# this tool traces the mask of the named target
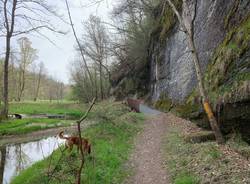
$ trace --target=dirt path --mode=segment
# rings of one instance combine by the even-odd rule
[[[134,169],[134,176],[131,176],[126,183],[143,184],[168,184],[169,182],[167,173],[163,163],[164,162],[162,148],[162,142],[167,130],[167,123],[165,120],[166,116],[164,113],[159,115],[152,116],[145,122],[145,126],[143,132],[141,132],[136,140],[134,152],[131,157],[130,164]]]

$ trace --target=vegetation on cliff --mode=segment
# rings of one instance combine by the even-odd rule
[[[219,102],[217,101],[223,101],[223,103],[230,103],[239,101],[248,100],[249,98],[250,75],[249,71],[250,67],[249,53],[250,45],[250,16],[248,16],[238,27],[234,28],[226,35],[225,39],[221,45],[217,48],[211,62],[208,67],[204,80],[210,96],[214,104]]]
[[[150,87],[150,58],[152,54],[158,54],[153,52],[153,43],[156,39],[164,45],[164,41],[168,33],[176,23],[176,17],[164,0],[156,0],[158,1],[144,3],[144,1],[139,2],[137,1],[129,1],[121,3],[116,7],[113,13],[122,25],[122,27],[117,29],[125,35],[125,39],[120,39],[114,48],[116,51],[118,62],[112,69],[112,79],[113,93],[116,97],[121,98],[130,95],[136,94],[139,96],[143,96],[149,93]],[[175,4],[179,9],[181,6],[181,0],[174,0]]]

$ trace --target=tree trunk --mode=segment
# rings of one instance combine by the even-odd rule
[[[200,90],[200,96],[201,96],[204,109],[208,117],[210,124],[211,127],[214,132],[217,142],[220,144],[224,143],[224,139],[221,132],[217,121],[215,117],[211,107],[209,103],[208,97],[204,89],[202,78],[201,70],[198,57],[197,51],[194,44],[193,37],[188,34],[187,33],[188,41],[188,45],[191,50],[192,55],[194,64],[195,65],[195,69],[198,82],[199,92]]]
[[[94,85],[95,83],[94,89],[95,87],[95,98],[98,99],[98,91],[97,78],[97,71],[94,67],[94,75],[95,79],[93,80],[95,80]]]
[[[4,102],[3,107],[1,111],[1,117],[4,118],[8,118],[8,74],[9,63],[10,53],[10,46],[11,38],[13,34],[15,22],[15,13],[17,2],[17,0],[13,0],[12,5],[11,15],[11,19],[9,22],[8,17],[8,13],[9,13],[7,9],[7,0],[5,0],[4,3],[4,11],[3,9],[4,15],[6,32],[6,49],[4,63],[4,79],[3,96],[3,100]],[[10,26],[9,24],[10,21]]]
[[[100,61],[99,64],[100,62],[99,67],[99,71],[100,75],[99,78],[100,82],[100,86],[101,100],[105,99],[104,98],[103,86],[102,75],[102,66]]]
[[[215,117],[211,107],[209,103],[208,97],[205,91],[203,84],[202,76],[201,71],[200,64],[196,48],[194,42],[194,38],[193,33],[194,35],[193,28],[193,23],[195,16],[188,22],[184,22],[183,18],[182,18],[177,9],[171,0],[166,0],[177,17],[178,20],[183,30],[187,37],[187,43],[192,55],[194,66],[195,64],[195,69],[198,82],[199,91],[201,96],[204,109],[208,117],[210,124],[211,127],[214,132],[218,144],[223,144],[225,141],[223,137],[218,124]],[[184,4],[185,3],[187,2],[183,0]],[[194,12],[194,15],[196,15],[196,12]],[[193,10],[196,11],[196,10],[197,9]]]
[[[0,184],[2,184],[3,183],[4,171],[6,156],[6,146],[4,146],[0,148],[1,157],[0,168]]]
[[[8,75],[9,71],[8,72],[9,65],[10,49],[10,42],[11,38],[10,35],[7,35],[6,38],[6,51],[4,63],[4,80],[3,85],[4,83],[3,88],[3,107],[1,113],[2,118],[7,118],[8,116],[8,79],[9,73]]]
[[[19,81],[19,86],[17,100],[20,101],[21,101],[21,97],[22,98],[25,86],[25,73],[26,67],[25,65],[27,64],[23,63],[23,66],[20,66],[20,70]]]
[[[76,33],[73,22],[71,15],[71,13],[69,7],[68,2],[69,1],[65,0],[68,16],[69,17],[70,25],[72,29],[74,37],[77,43],[77,45],[79,49],[81,56],[85,66],[85,68],[88,74],[89,79],[91,83],[91,86],[94,86],[94,83],[92,78],[91,73],[88,66],[87,62],[85,58],[83,49],[77,36]],[[94,93],[93,88],[91,88],[92,92],[92,96],[94,96]]]
[[[39,75],[38,82],[35,94],[34,101],[36,101],[38,97],[40,87],[41,77],[40,72]]]
[[[26,69],[25,66],[22,72],[22,76],[21,83],[20,87],[21,85],[20,92],[19,100],[20,102],[23,95],[25,86],[25,71]]]

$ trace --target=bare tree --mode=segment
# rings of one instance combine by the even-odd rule
[[[7,9],[7,6],[8,0],[3,0],[5,1],[1,1],[4,11],[3,10],[4,16],[4,26],[6,30],[6,34],[5,41],[6,47],[4,63],[4,73],[3,92],[3,104],[4,102],[3,108],[1,112],[1,115],[4,117],[2,118],[7,118],[8,112],[8,75],[9,59],[10,55],[11,39],[13,35],[14,29],[15,20],[16,12],[17,0],[13,0],[12,2],[12,6],[11,11],[10,13]]]
[[[82,145],[81,127],[81,123],[86,119],[89,113],[93,107],[95,103],[96,99],[95,97],[92,101],[92,102],[89,107],[85,114],[83,115],[79,121],[77,121],[78,134],[80,141],[80,145]],[[81,163],[79,169],[77,173],[76,184],[81,184],[81,177],[82,171],[85,161],[84,153],[83,148],[83,146],[80,146],[81,159]]]
[[[183,11],[185,15],[185,16],[182,17],[175,6],[171,0],[166,0],[166,1],[172,9],[175,14],[177,17],[181,27],[186,35],[187,37],[187,43],[190,50],[192,56],[192,60],[194,64],[197,78],[198,82],[198,86],[204,109],[207,114],[212,130],[214,131],[217,142],[220,144],[224,143],[224,139],[221,132],[218,124],[211,107],[209,103],[209,99],[207,94],[205,90],[202,78],[202,74],[197,50],[194,41],[194,21],[196,13],[196,9],[195,7],[193,11],[190,11],[187,0],[183,0],[183,5],[184,9]],[[196,0],[195,3],[197,3]]]
[[[75,39],[77,43],[78,48],[80,52],[82,60],[84,64],[85,69],[88,75],[88,77],[91,83],[91,86],[94,86],[94,83],[93,78],[90,71],[86,61],[84,53],[77,35],[74,27],[73,21],[72,19],[70,10],[69,5],[67,0],[65,0],[66,5],[69,19],[70,23],[70,25],[72,29]],[[92,93],[93,95],[93,91],[92,89]]]
[[[123,1],[120,1],[113,11],[113,15],[114,25],[109,25],[117,31],[115,35],[112,38],[111,47],[110,51],[113,57],[118,61],[112,67],[112,84],[113,88],[112,93],[116,95],[118,98],[122,98],[129,94],[134,94],[145,95],[148,91],[148,85],[149,79],[148,72],[149,74],[148,59],[147,54],[149,50],[152,28],[156,26],[154,24],[154,20],[152,17],[152,11],[156,2],[156,1],[147,0],[143,1],[139,0],[127,0]]]
[[[74,97],[78,98],[78,100],[85,102],[90,102],[93,97],[97,97],[96,84],[95,69],[96,71],[95,67],[91,67],[90,69],[91,74],[93,77],[94,87],[91,83],[89,79],[88,74],[86,71],[86,69],[82,59],[75,59],[72,63],[72,67],[70,72],[71,74],[72,82],[74,83],[72,87],[73,87],[73,91]]]
[[[40,87],[42,76],[44,72],[44,67],[45,69],[44,64],[45,63],[41,62],[39,63],[39,67],[38,71],[39,69],[37,76],[37,81],[35,91],[34,101],[36,101],[38,97],[39,93]]]
[[[3,87],[3,65],[4,67],[3,62],[4,64],[3,59],[0,59],[0,75],[1,73],[0,78],[0,106],[1,106],[3,98],[2,99],[3,95],[2,91]]]
[[[4,67],[3,98],[4,104],[1,113],[2,118],[7,118],[8,110],[8,104],[9,92],[8,88],[9,76],[8,70],[9,66],[10,50],[12,37],[23,34],[27,34],[31,32],[35,32],[39,35],[44,37],[48,39],[47,36],[41,33],[40,30],[45,29],[58,33],[64,33],[57,30],[55,26],[51,23],[50,19],[52,16],[56,17],[61,20],[63,19],[58,15],[52,6],[50,6],[46,0],[41,1],[39,0],[0,0],[0,9],[2,10],[0,16],[0,20],[3,20],[4,26],[0,28],[1,33],[0,36],[5,38],[5,47]]]
[[[18,73],[17,70],[17,60],[18,62],[17,55],[17,51],[16,51],[12,48],[11,48],[9,68],[9,99],[12,100],[16,100],[17,92],[18,91],[17,88],[18,75],[16,74]]]
[[[18,70],[19,74],[18,81],[18,87],[17,100],[20,101],[23,95],[25,87],[26,79],[26,73],[28,68],[34,61],[37,57],[36,53],[38,52],[33,48],[32,49],[31,43],[28,38],[24,37],[23,37],[18,40],[19,41],[20,51],[20,57]]]
[[[104,86],[103,82],[104,73],[103,68],[107,72],[109,80],[110,80],[110,73],[108,68],[109,67],[105,65],[105,62],[108,56],[108,35],[105,27],[102,25],[101,20],[99,17],[94,17],[96,16],[91,15],[85,25],[86,34],[84,36],[83,40],[82,47],[86,56],[90,58],[94,63],[98,65],[99,74],[100,90],[101,99],[103,100],[104,98]]]

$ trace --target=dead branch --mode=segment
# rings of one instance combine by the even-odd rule
[[[78,134],[79,136],[80,141],[80,145],[82,145],[81,127],[81,123],[86,119],[88,115],[95,103],[96,99],[95,97],[94,99],[93,99],[91,104],[86,112],[79,121],[77,121]],[[81,182],[81,173],[84,165],[85,159],[84,155],[83,148],[84,147],[80,146],[81,158],[81,162],[77,175],[76,184],[80,184]]]
[[[84,55],[83,48],[82,48],[79,40],[76,34],[76,33],[73,22],[71,15],[71,13],[69,7],[68,2],[69,1],[65,0],[66,5],[69,19],[71,28],[72,28],[73,33],[76,41],[79,48],[79,50],[81,54],[82,59],[84,62],[85,67],[87,72],[92,85],[93,87],[94,85],[94,84],[90,71],[88,67],[87,62]]]

